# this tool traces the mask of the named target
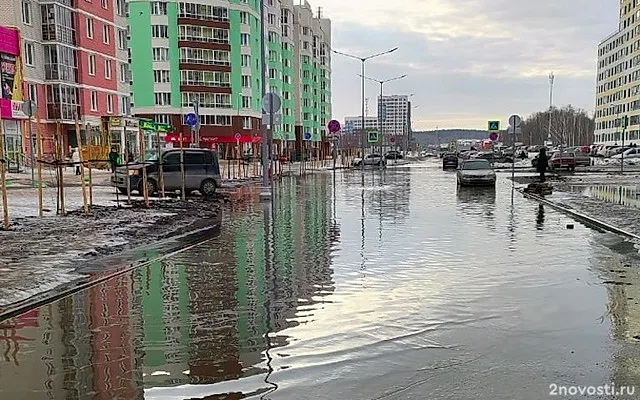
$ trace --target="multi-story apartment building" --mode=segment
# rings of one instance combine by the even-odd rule
[[[627,143],[640,141],[640,75],[640,3],[636,0],[621,0],[620,5],[620,16],[618,30],[606,38],[598,45],[598,57],[595,122],[595,143],[620,144],[623,139]],[[629,126],[623,129],[620,119],[628,116]],[[621,136],[624,129],[624,138]]]
[[[388,96],[378,97],[378,110],[381,110],[382,114],[382,133],[384,137],[395,136],[404,136],[408,134],[410,124],[409,120],[410,112],[410,104],[408,95],[390,95]]]
[[[362,127],[362,116],[348,116],[344,118],[344,125],[342,129],[344,133],[351,134],[361,131]],[[365,130],[379,130],[379,120],[377,116],[365,116]]]
[[[37,115],[42,123],[44,137],[52,137],[56,131],[60,132],[65,145],[73,146],[77,144],[75,129],[76,114],[83,132],[87,129],[99,131],[102,116],[115,116],[130,114],[129,85],[127,61],[127,4],[125,0],[5,0],[0,3],[0,25],[16,27],[21,33],[21,54],[24,83],[24,99],[36,100],[37,106]],[[24,146],[29,149],[29,139]],[[44,149],[51,151],[51,144]]]
[[[194,111],[194,103],[198,103],[201,144],[224,143],[235,143],[238,132],[243,143],[254,143],[260,141],[262,124],[262,102],[263,90],[276,92],[282,99],[281,124],[274,126],[273,136],[275,140],[300,141],[305,132],[312,132],[312,140],[320,141],[331,112],[330,77],[330,21],[313,15],[310,4],[294,5],[293,0],[223,0],[213,3],[203,0],[189,0],[189,2],[163,1],[138,1],[130,3],[132,91],[135,115],[171,125],[175,128],[174,136],[181,132],[185,138],[190,137],[190,127],[185,125],[184,115]],[[261,79],[264,64],[265,82]],[[264,17],[264,32],[260,31]]]

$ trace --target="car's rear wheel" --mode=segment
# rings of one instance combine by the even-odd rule
[[[205,179],[201,184],[199,191],[204,196],[211,196],[216,193],[215,192],[217,188],[216,182],[212,179]]]

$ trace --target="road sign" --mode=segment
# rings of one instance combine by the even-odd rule
[[[449,146],[450,148],[450,150],[456,150],[457,146],[457,141],[453,140],[455,141],[451,141]]]
[[[308,141],[311,140],[312,136],[313,135],[309,132],[305,132],[304,135],[304,140]]]
[[[185,124],[191,127],[195,127],[196,126],[198,122],[198,118],[196,114],[192,112],[193,113],[187,113],[185,116]]]
[[[369,131],[368,134],[368,142],[371,143],[378,142],[379,139],[377,131]]]
[[[139,127],[144,131],[151,131],[163,133],[169,133],[173,131],[173,127],[171,125],[158,123],[150,120],[139,120]]]
[[[489,139],[494,142],[498,140],[499,136],[497,133],[493,132],[489,135]]]
[[[392,144],[396,142],[396,138],[395,136],[391,136],[389,139],[389,140]]]
[[[328,128],[330,133],[336,133],[340,131],[341,127],[339,121],[335,120],[331,120],[328,124]]]
[[[268,113],[264,114],[262,114],[262,125],[271,125],[271,115]],[[277,125],[281,124],[282,116],[282,114],[274,114],[273,117],[273,121],[274,119],[273,125]]]
[[[281,98],[276,94],[272,92],[268,92],[262,99],[263,107],[263,111],[266,113],[274,112],[275,113],[279,111],[281,107]]]
[[[518,115],[511,115],[509,118],[509,124],[508,133],[513,134],[520,134],[522,133],[521,128],[521,117]]]
[[[241,138],[241,134],[240,133],[236,133],[235,136],[235,138],[238,142]]]
[[[488,121],[488,131],[491,132],[499,132],[500,130],[500,121],[494,121],[496,120],[490,121],[492,120]]]

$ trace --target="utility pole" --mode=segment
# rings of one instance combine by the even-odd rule
[[[191,132],[192,136],[191,147],[198,148],[200,147],[200,126],[199,103],[199,99],[193,102],[193,106],[194,112],[197,118],[197,123],[196,125],[192,127]]]
[[[262,171],[262,190],[259,197],[263,200],[267,200],[271,199],[271,188],[269,178],[268,141],[267,126],[262,120],[262,134],[261,149]],[[265,17],[264,0],[260,0],[260,32],[261,54],[261,69],[262,99],[266,94],[266,76],[265,41]]]
[[[551,132],[552,124],[553,98],[553,88],[555,77],[554,73],[550,71],[549,78],[550,88],[549,107],[549,111],[548,132],[548,141],[551,142],[552,140]]]

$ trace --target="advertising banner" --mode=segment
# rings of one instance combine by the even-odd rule
[[[19,88],[15,87],[20,83],[16,81],[17,61],[17,56],[4,53],[0,53],[0,80],[2,96],[1,99],[12,100],[18,100],[15,92],[20,92]]]

